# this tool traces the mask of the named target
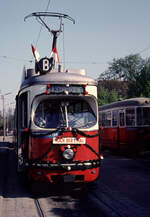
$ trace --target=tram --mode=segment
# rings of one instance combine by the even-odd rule
[[[63,182],[86,183],[95,181],[99,176],[100,165],[102,159],[100,147],[100,139],[99,118],[97,98],[97,82],[91,78],[86,76],[85,70],[69,70],[71,69],[63,70],[59,63],[58,68],[56,68],[54,63],[55,59],[52,55],[50,58],[46,57],[40,59],[36,58],[34,70],[30,68],[28,69],[24,68],[23,75],[23,79],[18,93],[16,98],[17,104],[17,159],[17,168],[18,172],[26,171],[29,181],[38,182],[45,181],[51,183]],[[28,17],[34,16],[41,21],[40,22],[45,23],[43,17],[48,16],[58,17],[60,20],[66,18],[72,21],[72,18],[65,14],[46,12],[48,13],[39,12],[31,13]],[[56,52],[56,41],[58,34],[62,33],[61,24],[59,30],[49,30],[53,36],[53,41],[52,52]],[[34,47],[32,47],[35,56],[36,56]],[[46,28],[49,27],[45,24]],[[58,53],[56,53],[58,58]]]
[[[133,98],[120,101],[99,107],[100,120],[101,134],[101,144],[103,149],[110,149],[135,153],[142,151],[150,150],[150,98],[140,97],[142,98]]]

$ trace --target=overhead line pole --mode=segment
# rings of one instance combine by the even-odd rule
[[[3,107],[3,142],[5,142],[6,132],[6,128],[5,115],[5,96],[11,94],[10,91],[9,93],[3,94],[1,94],[2,101]]]

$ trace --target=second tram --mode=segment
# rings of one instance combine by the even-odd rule
[[[102,148],[112,149],[116,150],[133,152],[135,153],[141,151],[150,150],[150,98],[132,98],[130,99],[124,100],[113,103],[99,107],[100,118],[101,134],[101,142]]]

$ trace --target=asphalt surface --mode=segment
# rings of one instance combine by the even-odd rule
[[[108,154],[104,154],[105,158],[102,165],[101,174],[100,186],[104,186],[103,187],[105,198],[104,200],[108,205],[111,211],[117,213],[113,216],[127,216],[132,217],[136,216],[143,217],[150,217],[150,181],[149,183],[150,177],[150,159],[145,158],[133,157],[135,158],[130,157],[130,158],[123,156],[117,156]],[[109,212],[111,217],[110,210]]]
[[[71,185],[51,186],[44,185],[39,188],[36,185],[34,190],[38,190],[39,191],[32,192],[26,184],[25,178],[22,178],[16,171],[16,161],[15,150],[10,138],[6,138],[6,143],[0,142],[0,217],[27,217],[31,216],[35,217],[39,216],[36,208],[34,198],[38,199],[45,217],[49,216],[53,217],[94,217],[150,217],[150,182],[149,184],[150,176],[150,160],[142,158],[130,158],[123,156],[117,156],[110,153],[104,153],[104,159],[101,168],[101,172],[100,179],[94,184],[86,186],[86,188],[79,188],[73,189]]]

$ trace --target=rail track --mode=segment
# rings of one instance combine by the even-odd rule
[[[39,217],[45,217],[44,212],[41,207],[40,203],[38,199],[34,199],[35,206],[36,206]]]

